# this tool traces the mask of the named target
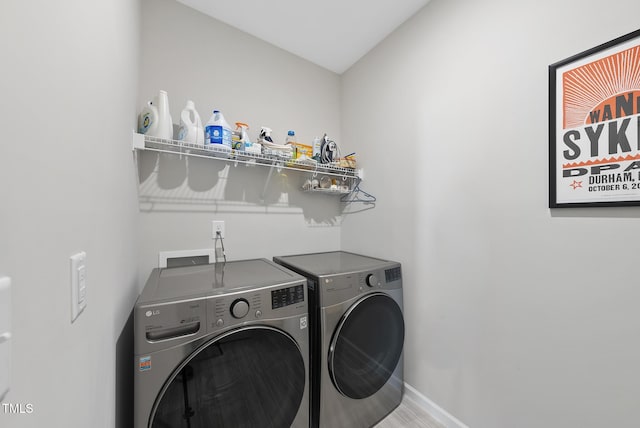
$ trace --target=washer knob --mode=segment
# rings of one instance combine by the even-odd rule
[[[247,300],[243,299],[236,299],[231,305],[231,313],[233,317],[238,319],[242,318],[248,314],[249,308],[249,304]]]
[[[373,274],[369,274],[366,279],[366,284],[370,287],[378,286],[379,284],[378,278]]]

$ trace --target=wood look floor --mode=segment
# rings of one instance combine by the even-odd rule
[[[383,420],[373,427],[376,428],[444,428],[446,427],[433,418],[423,409],[416,404],[409,398],[405,394],[401,403],[394,411]]]

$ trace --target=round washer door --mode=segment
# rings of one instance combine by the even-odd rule
[[[402,311],[393,299],[383,293],[374,293],[358,301],[349,308],[340,321],[335,331],[331,342],[328,362],[330,375],[335,386],[343,395],[355,399],[361,399],[371,396],[386,384],[396,367],[402,352],[405,332]]]
[[[292,338],[282,331],[267,327],[249,327],[225,334],[205,344],[189,356],[174,372],[157,398],[149,424],[150,428],[260,427],[289,428],[297,415],[304,394],[305,380],[305,366],[300,350]]]

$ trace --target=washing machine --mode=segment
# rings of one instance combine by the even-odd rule
[[[309,427],[309,353],[307,279],[265,258],[195,266],[154,269],[134,307],[134,349],[135,353],[134,398],[135,428],[271,427],[276,428]]]
[[[405,332],[403,310],[401,263],[379,259],[342,251],[274,257],[274,261],[307,277],[309,286],[311,355],[311,427],[341,428],[372,427],[400,404],[404,390],[403,369],[403,349]]]

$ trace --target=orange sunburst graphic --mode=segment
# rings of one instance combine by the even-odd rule
[[[611,99],[616,95],[635,90],[640,92],[640,46],[636,46],[563,73],[563,129],[572,128],[583,126],[590,121],[590,112],[596,107]],[[637,115],[640,111],[635,111]]]
[[[631,155],[614,157],[599,159],[594,159],[586,161],[569,163],[563,164],[562,167],[564,169],[569,169],[586,166],[599,165],[629,161],[640,160],[640,153],[635,155]]]

